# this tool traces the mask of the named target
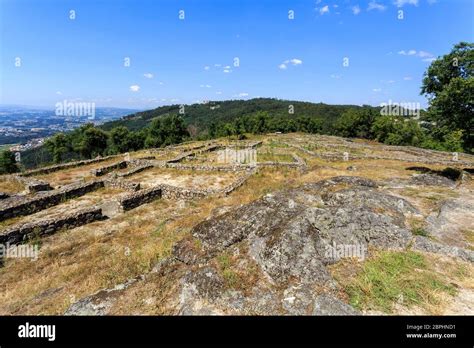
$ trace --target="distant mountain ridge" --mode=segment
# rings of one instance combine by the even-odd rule
[[[221,123],[230,122],[236,119],[236,118],[254,114],[260,111],[268,112],[271,118],[287,118],[308,117],[323,120],[323,128],[329,128],[343,113],[349,109],[367,107],[379,110],[379,107],[351,105],[333,105],[300,101],[284,100],[269,98],[254,98],[256,99],[244,100],[210,101],[205,103],[186,105],[173,105],[163,106],[150,110],[138,112],[110,122],[105,123],[100,127],[106,131],[118,126],[124,126],[131,130],[138,130],[148,126],[152,119],[173,114],[182,116],[186,124],[195,126],[201,132],[208,128],[211,123]]]

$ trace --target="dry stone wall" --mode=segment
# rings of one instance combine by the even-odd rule
[[[87,165],[104,161],[121,156],[122,155],[111,155],[113,156],[102,157],[88,160],[84,160],[71,162],[50,166],[29,170],[22,173],[20,175],[25,177],[30,176],[45,174],[55,172],[61,170]]]
[[[455,166],[472,166],[472,163],[466,161],[458,160],[459,161],[437,159],[435,160],[427,159],[426,156],[429,152],[424,151],[416,152],[412,149],[408,149],[396,147],[392,148],[389,150],[384,146],[380,148],[386,151],[399,151],[421,157],[416,159],[408,158],[384,156],[366,154],[364,155],[356,155],[349,153],[348,160],[368,159],[383,160],[394,160],[414,163],[437,164],[441,164]],[[339,161],[344,160],[344,156],[343,152],[338,153],[326,151],[325,153],[317,153],[306,149],[299,145],[287,143],[285,144],[312,156],[332,161]],[[439,151],[435,152],[439,154]],[[449,153],[445,153],[446,156]]]
[[[46,220],[13,226],[4,231],[0,232],[0,244],[4,244],[8,243],[12,245],[20,243],[26,240],[52,234],[60,230],[75,228],[92,222],[106,219],[99,207],[94,207],[78,211],[53,219]]]
[[[117,173],[117,177],[122,177],[122,178],[131,176],[135,174],[143,171],[155,167],[151,164],[144,164],[135,167],[124,173]]]
[[[154,200],[162,197],[162,190],[160,186],[151,188],[140,190],[134,193],[126,195],[119,200],[120,205],[122,210],[126,211],[137,207],[143,204],[151,202]]]
[[[14,178],[26,187],[28,193],[35,193],[43,191],[49,191],[54,189],[52,188],[48,182],[28,177],[23,177],[15,174]]]
[[[217,166],[208,165],[202,164],[203,165],[193,164],[170,163],[166,163],[166,167],[176,169],[185,170],[208,171],[216,171],[235,172],[239,171],[252,170],[256,165],[248,165],[240,164]]]
[[[111,172],[117,169],[122,169],[127,168],[128,163],[125,161],[121,161],[110,165],[98,168],[91,171],[92,174],[97,177],[102,176]]]
[[[92,182],[68,185],[56,190],[45,192],[32,197],[13,197],[0,201],[0,221],[15,217],[29,215],[59,204],[69,199],[79,197],[105,186],[103,181],[92,181]]]

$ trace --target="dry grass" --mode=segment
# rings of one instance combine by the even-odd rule
[[[212,198],[189,202],[182,206],[177,202],[161,200],[145,205],[106,221],[97,222],[68,231],[62,232],[43,239],[39,259],[34,262],[23,259],[7,259],[4,267],[0,269],[0,314],[62,314],[72,302],[103,288],[110,287],[149,271],[158,260],[169,255],[173,244],[184,236],[195,225],[210,215],[215,208],[226,206],[235,206],[247,203],[273,190],[283,188],[293,175],[294,170],[280,171],[269,169],[261,172],[248,180],[245,185],[230,196],[216,199]]]
[[[56,218],[80,209],[84,209],[89,208],[95,205],[98,205],[106,201],[125,193],[125,190],[117,188],[101,188],[101,189],[88,193],[78,198],[67,200],[59,204],[30,215],[17,217],[0,222],[0,228],[6,228],[18,224],[28,223],[52,218]]]
[[[9,194],[15,194],[24,191],[25,189],[24,185],[10,176],[4,175],[5,176],[0,176],[0,192],[3,192]]]
[[[250,202],[270,192],[324,179],[339,175],[355,175],[377,180],[389,180],[395,178],[409,178],[413,173],[404,169],[417,163],[382,160],[328,161],[317,158],[295,149],[290,149],[308,162],[308,170],[304,172],[287,168],[262,168],[229,196],[182,202],[158,200],[119,215],[109,220],[94,223],[50,236],[42,240],[40,258],[34,262],[22,259],[7,259],[4,267],[0,269],[0,314],[62,314],[71,303],[100,289],[112,287],[127,280],[150,271],[159,260],[170,255],[172,246],[176,241],[189,236],[189,231],[198,223],[215,214],[223,207],[236,207]],[[155,282],[145,282],[131,291],[120,305],[120,313],[165,313],[159,302],[166,291],[173,291],[173,284],[159,280]],[[233,182],[240,174],[236,173],[179,171],[171,169],[152,169],[130,177],[131,181],[136,182],[166,174],[172,179],[181,178],[184,186],[197,182],[202,174],[207,184],[217,185],[220,177]],[[217,261],[229,288],[238,288],[242,284],[242,271],[238,266],[239,260],[229,255],[223,255]],[[80,167],[43,176],[48,182],[63,184],[73,179],[86,178],[92,168]],[[78,204],[95,204],[105,197],[114,197],[121,193],[104,189],[65,203],[61,208],[71,209]],[[453,275],[462,272],[461,267],[444,262],[441,270],[448,270],[459,286],[468,286],[466,281]],[[266,143],[268,147],[281,147],[278,143],[300,137],[302,142],[308,137],[296,134],[291,137],[274,136]],[[154,153],[157,157],[170,158],[178,154],[178,149],[162,153]],[[416,200],[421,191],[399,191],[401,195],[406,195]],[[144,306],[143,301],[154,297],[154,304],[148,307]],[[132,158],[149,155],[145,151],[131,154]],[[357,170],[352,172],[345,169],[350,165],[355,165]],[[435,194],[450,196],[447,192],[438,192],[429,188]],[[250,140],[269,139],[258,135]],[[351,267],[352,272],[359,271],[357,267]],[[105,161],[93,167],[104,166]],[[350,280],[356,274],[345,277]],[[436,269],[429,272],[442,272]],[[223,143],[232,141],[223,139]]]
[[[73,183],[81,180],[86,181],[90,180],[94,178],[91,172],[92,170],[112,164],[120,161],[120,159],[114,158],[108,160],[83,166],[68,169],[60,171],[53,172],[48,174],[38,175],[33,178],[41,180],[47,181],[54,187],[61,186]]]

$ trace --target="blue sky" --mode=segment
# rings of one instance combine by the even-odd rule
[[[51,106],[64,100],[95,102],[97,106],[110,106],[134,108],[151,108],[168,104],[186,104],[204,100],[246,99],[257,97],[271,97],[337,104],[365,104],[378,105],[383,102],[419,102],[425,107],[426,101],[419,93],[422,76],[431,59],[449,52],[454,44],[461,41],[474,41],[474,0],[349,0],[334,1],[316,0],[182,0],[178,1],[164,0],[81,0],[0,0],[1,52],[1,67],[0,104]],[[124,66],[127,56],[130,60],[130,67]],[[294,19],[289,19],[289,11],[294,11]],[[184,19],[179,18],[180,10],[184,10]],[[403,11],[403,19],[398,19],[399,10]],[[75,19],[70,18],[71,10],[75,11]],[[348,58],[348,66],[343,66],[344,58]]]

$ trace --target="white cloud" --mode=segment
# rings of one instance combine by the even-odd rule
[[[288,59],[286,60],[278,66],[279,68],[280,69],[285,70],[287,69],[289,64],[293,65],[294,66],[300,65],[304,62],[300,59],[294,58],[292,59]]]
[[[412,77],[411,76],[407,76],[403,78],[403,80],[408,81],[412,80]]]
[[[375,88],[374,87],[373,92],[379,92],[382,90],[379,88]]]
[[[409,50],[408,52],[404,50],[398,52],[398,54],[408,56],[415,56],[423,59],[422,60],[422,61],[427,62],[431,62],[435,59],[433,54],[429,52],[423,51],[418,51],[411,49],[413,50]]]
[[[204,69],[205,70],[207,71],[211,69],[210,68],[209,66],[205,66]]]
[[[227,66],[224,67],[224,69],[230,69],[231,67],[227,65]]]
[[[223,72],[226,73],[230,73],[233,71],[229,69],[224,69]]]
[[[159,84],[160,85],[164,85],[164,83],[160,81]]]
[[[145,73],[143,76],[146,78],[151,79],[155,76],[151,73]]]
[[[358,15],[361,11],[360,7],[358,6],[360,5],[357,5],[352,7],[352,11],[354,15]]]
[[[337,74],[334,74],[330,75],[331,78],[336,79],[340,79],[341,77],[342,76]]]
[[[417,51],[415,50],[410,50],[408,51],[402,50],[397,53],[400,55],[416,55]]]
[[[240,93],[239,92],[238,97],[245,97],[249,95],[248,93],[244,92]]]
[[[56,94],[58,95],[62,95],[62,92],[61,91],[57,91]]]
[[[419,51],[418,54],[419,57],[424,58],[431,57],[429,58],[433,57],[433,54],[432,54],[428,52],[423,51]]]
[[[402,7],[407,4],[412,5],[418,6],[418,0],[395,0],[394,3],[397,7]]]
[[[329,13],[329,6],[327,5],[319,9],[320,16],[321,15],[322,15],[326,13]]]
[[[301,65],[303,63],[302,60],[294,58],[289,61],[294,65]]]
[[[217,91],[216,94],[221,95],[223,93],[221,91]]]
[[[200,87],[203,88],[211,88],[212,86],[208,84],[205,85],[201,84]]]
[[[223,65],[221,64],[214,64],[215,67],[220,67]]]
[[[130,91],[134,92],[138,92],[140,90],[140,86],[136,85],[132,85],[128,88],[130,88]]]
[[[384,11],[386,8],[386,6],[379,4],[375,1],[371,1],[368,5],[367,11],[375,10]]]

